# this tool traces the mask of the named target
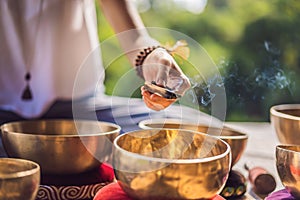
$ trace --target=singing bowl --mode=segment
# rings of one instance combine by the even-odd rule
[[[270,110],[270,117],[271,123],[276,133],[278,139],[281,144],[289,144],[300,145],[300,104],[284,104],[280,105],[276,105],[271,107]]]
[[[40,168],[38,164],[34,162],[28,160],[11,158],[0,158],[0,199],[11,200],[35,200],[39,187],[40,181]]]
[[[116,179],[125,192],[134,199],[165,199],[171,199],[211,199],[221,192],[227,180],[231,165],[231,155],[230,146],[225,142],[218,138],[202,133],[188,130],[170,129],[149,129],[147,130],[139,130],[122,134],[117,137],[114,142],[114,150],[113,163]]]
[[[75,174],[88,171],[98,167],[103,160],[110,157],[112,153],[113,140],[116,138],[120,131],[120,126],[111,123],[85,120],[79,120],[75,121],[66,119],[54,119],[52,120],[44,120],[22,121],[7,123],[1,126],[1,131],[4,149],[5,149],[9,157],[21,158],[31,160],[38,163],[40,165],[42,174]]]
[[[277,145],[276,148],[276,165],[277,171],[282,183],[288,192],[290,192],[296,199],[300,199],[300,146],[298,145]]]
[[[211,135],[215,136],[223,140],[229,144],[231,148],[232,157],[232,161],[231,165],[232,167],[239,161],[245,150],[247,145],[248,139],[248,134],[233,129],[228,127],[219,128],[213,127],[209,127],[208,125],[204,125],[187,122],[177,119],[165,118],[167,119],[152,119],[144,120],[139,123],[139,127],[143,129],[156,128],[164,128],[179,129],[183,129],[197,131]]]

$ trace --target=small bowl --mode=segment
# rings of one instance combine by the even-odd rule
[[[114,142],[114,149],[113,164],[115,171],[115,175],[120,185],[127,194],[134,199],[198,199],[211,199],[221,192],[227,180],[229,174],[231,161],[231,155],[230,146],[225,142],[218,138],[202,133],[188,130],[170,129],[149,129],[147,130],[139,130],[123,134],[117,137]]]
[[[277,171],[282,183],[285,187],[296,199],[300,199],[300,146],[298,145],[277,145],[276,148],[276,165]]]
[[[42,174],[75,174],[85,172],[100,166],[101,162],[99,161],[105,161],[112,153],[113,140],[120,134],[120,126],[111,123],[85,120],[77,120],[76,122],[72,120],[43,120],[27,121],[11,122],[1,126],[3,145],[9,157],[21,158],[31,160],[38,163],[40,165]]]
[[[233,167],[240,159],[244,152],[246,148],[248,139],[248,134],[233,129],[228,127],[219,128],[215,127],[211,127],[207,125],[195,124],[177,119],[166,118],[164,119],[152,119],[144,120],[139,123],[139,127],[143,129],[156,128],[164,128],[179,129],[183,129],[197,131],[204,133],[209,133],[209,135],[212,135],[218,137],[226,142],[230,145],[232,154],[232,162],[231,166]]]
[[[274,128],[278,138],[279,142],[283,144],[289,144],[300,145],[300,104],[284,104],[280,105],[277,105],[270,108],[270,117],[271,123]]]
[[[34,162],[22,159],[6,158],[0,158],[0,199],[13,200],[35,200],[39,187],[40,181],[40,168],[38,164]]]

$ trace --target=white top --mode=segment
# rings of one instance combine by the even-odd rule
[[[0,7],[0,108],[16,112],[24,117],[38,117],[46,111],[53,102],[58,99],[71,101],[72,97],[77,98],[93,95],[95,91],[95,86],[97,83],[103,85],[104,74],[99,51],[97,55],[86,64],[85,59],[94,49],[98,50],[99,40],[98,42],[97,25],[94,0],[0,0]],[[29,101],[21,100],[22,92],[26,86],[25,75],[28,70],[31,75],[31,79],[29,83],[33,96],[33,100]],[[86,69],[80,71],[80,83],[77,82],[76,94],[73,95],[73,86],[78,72],[83,62]]]

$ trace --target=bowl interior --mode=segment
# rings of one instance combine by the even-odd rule
[[[30,161],[22,159],[8,158],[0,158],[0,179],[6,179],[22,177],[26,176],[31,175],[38,172],[40,169],[39,165],[37,163]]]
[[[279,110],[277,110],[277,111],[285,114],[294,116],[299,117],[300,117],[300,108],[296,109],[289,109],[283,110],[285,109]]]
[[[119,131],[120,127],[116,125],[109,123],[103,122],[99,122],[84,120],[79,120],[75,122],[75,124],[73,120],[35,120],[31,121],[24,121],[8,123],[3,125],[2,128],[3,131],[25,134],[44,135],[67,136],[75,136],[79,135],[82,136],[87,135],[108,134],[114,131]]]
[[[234,138],[239,139],[248,138],[247,134],[245,133],[240,132],[225,126],[226,127],[211,127],[207,125],[203,124],[195,124],[175,119],[155,119],[153,120],[144,120],[139,123],[139,127],[143,129],[156,128],[177,129],[181,129],[197,131],[204,133],[209,133],[210,135],[223,137],[224,138]]]
[[[271,115],[278,116],[276,117],[291,119],[300,120],[300,104],[284,104],[280,105],[276,105],[271,107],[270,109]]]
[[[246,148],[248,138],[248,134],[233,129],[228,127],[218,128],[214,127],[210,127],[207,125],[198,124],[198,125],[183,121],[182,121],[175,119],[152,119],[148,120],[140,121],[139,126],[144,129],[155,128],[165,128],[180,129],[198,131],[198,132],[207,133],[210,135],[216,136],[227,142],[230,145],[232,153],[232,166],[236,164],[238,162]]]
[[[300,157],[300,146],[298,145],[279,145],[278,144],[277,149],[285,152],[296,153],[298,152]]]
[[[153,129],[149,130],[145,130],[119,136],[116,140],[115,143],[117,147],[129,152],[142,155],[148,156],[153,158],[172,159],[192,159],[205,158],[217,156],[224,154],[228,151],[227,145],[222,141],[204,134],[200,134],[197,132],[175,129]]]

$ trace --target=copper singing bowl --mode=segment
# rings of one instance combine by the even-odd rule
[[[276,148],[276,163],[277,171],[282,183],[285,187],[296,199],[300,199],[300,146],[296,145],[277,145]]]
[[[25,121],[13,122],[2,125],[1,128],[2,138],[4,147],[9,157],[23,158],[37,162],[40,166],[43,174],[72,174],[84,172],[92,169],[100,165],[100,160],[104,159],[112,154],[113,139],[116,138],[120,131],[120,127],[114,124],[105,122],[82,120],[72,121],[74,120],[63,120],[58,119],[54,120],[47,120]]]
[[[300,104],[283,104],[281,105],[277,105],[270,108],[270,117],[271,123],[277,135],[278,140],[283,144],[291,144],[300,145]]]
[[[206,134],[188,130],[170,129],[149,129],[147,130],[139,130],[123,134],[117,137],[114,142],[114,155],[113,162],[116,178],[123,189],[128,195],[134,199],[162,199],[166,200],[185,199],[210,199],[220,193],[226,182],[230,170],[231,158],[230,146],[225,142],[218,138]]]
[[[40,181],[40,168],[38,164],[34,162],[22,159],[8,158],[0,158],[0,199],[11,200],[35,200],[39,187]]]
[[[183,129],[197,131],[204,133],[208,133],[209,135],[213,135],[223,140],[229,144],[231,148],[232,158],[232,162],[231,166],[234,166],[239,160],[244,152],[246,148],[248,139],[248,134],[233,129],[228,127],[218,128],[210,127],[206,125],[196,124],[194,124],[177,119],[171,119],[167,118],[165,119],[151,119],[142,121],[139,123],[139,127],[143,129],[156,128],[164,128]]]

